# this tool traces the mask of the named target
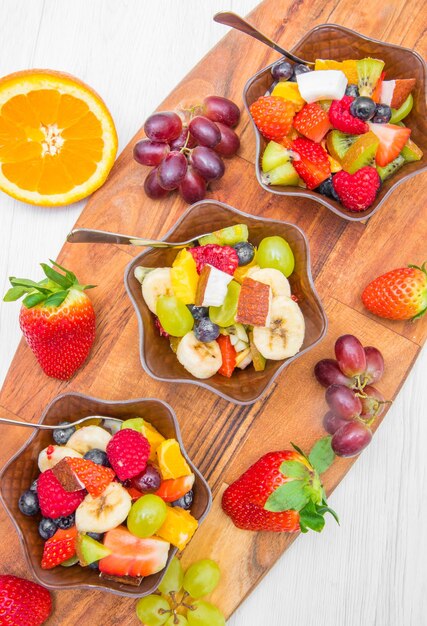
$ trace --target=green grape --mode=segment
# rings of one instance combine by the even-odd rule
[[[179,561],[175,556],[171,561],[167,570],[161,582],[158,587],[159,591],[164,594],[168,594],[172,592],[178,593],[182,589],[184,574],[180,559]]]
[[[188,622],[185,616],[178,614],[175,616],[170,616],[165,625],[166,626],[184,626],[188,624]]]
[[[163,524],[166,518],[167,512],[167,507],[164,501],[159,497],[153,494],[148,494],[137,499],[132,506],[127,519],[127,525],[130,532],[140,538],[144,538],[152,536]]]
[[[209,559],[205,559],[194,563],[188,568],[185,574],[183,584],[184,589],[188,592],[190,596],[197,599],[210,593],[216,588],[220,580],[221,574],[219,566],[215,561]]]
[[[211,306],[209,309],[209,316],[212,322],[222,327],[227,327],[233,325],[235,321],[235,317],[237,309],[238,301],[241,288],[240,284],[235,281],[231,281],[228,286],[227,290],[227,294],[222,305],[218,307]]]
[[[165,598],[153,594],[140,599],[136,606],[136,611],[138,619],[146,626],[163,626],[170,617],[170,607],[169,603]]]
[[[187,618],[189,626],[225,626],[226,622],[224,617],[220,610],[214,605],[202,600],[198,600],[192,603],[193,610],[188,609]]]
[[[273,268],[279,270],[287,277],[291,275],[294,269],[295,261],[292,250],[288,243],[280,236],[265,237],[260,243],[257,254],[257,262],[261,268]]]
[[[410,93],[407,98],[403,103],[399,109],[391,109],[392,113],[390,120],[390,124],[395,124],[399,122],[405,118],[411,112],[413,105],[413,97]]]
[[[175,337],[182,337],[193,329],[194,320],[189,310],[183,302],[174,296],[160,296],[157,301],[156,306],[156,313],[162,326],[166,332]]]

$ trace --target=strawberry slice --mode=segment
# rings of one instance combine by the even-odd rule
[[[42,569],[51,569],[62,563],[76,554],[76,543],[77,531],[75,526],[65,530],[58,529],[52,537],[45,542],[41,565]]]
[[[160,488],[155,494],[161,498],[166,502],[173,502],[181,498],[191,490],[194,484],[195,478],[194,474],[176,479],[171,479],[162,481]]]
[[[380,167],[384,167],[396,158],[400,153],[409,138],[412,129],[391,124],[387,124],[369,123],[370,128],[378,138],[380,141],[376,156],[376,162]]]
[[[92,461],[81,458],[73,458],[67,457],[65,462],[70,466],[77,477],[92,496],[97,497],[101,495],[109,484],[114,480],[115,474],[112,469],[96,464]]]
[[[315,102],[310,104],[305,105],[299,113],[295,117],[293,123],[294,128],[301,134],[315,142],[320,143],[326,134],[332,127],[328,113],[317,103]]]
[[[123,526],[119,526],[105,534],[103,543],[105,547],[111,550],[111,554],[99,561],[99,568],[102,573],[118,577],[129,576],[139,577],[152,575],[160,571],[166,566],[170,545],[169,543],[156,537],[145,538],[143,539],[137,537],[132,534]]]
[[[231,342],[230,337],[225,335],[220,335],[217,339],[221,352],[222,356],[222,366],[217,372],[223,376],[230,378],[236,366],[236,351],[234,347]]]
[[[327,153],[322,146],[309,139],[303,138],[298,138],[292,142],[292,149],[298,154],[300,158],[293,161],[293,165],[299,176],[303,179],[306,184],[308,189],[314,189],[330,176],[331,172],[330,164]]]

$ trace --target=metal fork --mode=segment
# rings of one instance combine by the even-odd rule
[[[142,246],[147,246],[155,248],[172,248],[181,249],[192,244],[197,240],[212,233],[202,234],[186,241],[178,242],[171,242],[139,238],[135,236],[131,236],[99,230],[82,228],[72,230],[67,237],[68,243],[113,243],[125,245]]]
[[[99,426],[110,430],[114,428],[114,424],[122,424],[123,420],[111,417],[92,416],[88,416],[68,424],[49,425],[8,419],[6,418],[0,418],[0,424],[3,424],[19,426],[41,430],[48,430],[65,429],[74,426],[80,425],[90,420],[99,419],[101,420]]]

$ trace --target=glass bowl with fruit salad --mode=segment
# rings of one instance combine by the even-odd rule
[[[53,589],[92,588],[132,597],[142,597],[156,590],[173,556],[184,549],[209,511],[212,499],[208,484],[186,454],[175,414],[169,404],[156,399],[139,399],[123,401],[106,401],[72,392],[56,397],[44,411],[39,423],[52,425],[65,424],[61,429],[37,431],[1,471],[1,499],[15,526],[32,573],[41,584]],[[92,415],[94,419],[74,428],[73,422]],[[107,418],[116,418],[122,422],[113,422]]]
[[[256,137],[256,176],[264,189],[275,194],[308,197],[324,205],[338,215],[350,221],[362,221],[372,216],[399,184],[427,168],[426,65],[423,59],[413,50],[371,39],[338,25],[324,24],[309,31],[293,49],[294,54],[316,62],[314,66],[290,63],[283,59],[260,71],[247,82],[244,92],[245,105],[252,119]]]
[[[193,240],[191,244],[181,249],[154,249],[141,253],[127,266],[125,283],[138,317],[141,362],[147,373],[157,380],[197,384],[235,403],[250,404],[258,400],[284,368],[319,342],[326,332],[326,315],[315,289],[311,275],[308,243],[302,231],[294,225],[249,215],[216,201],[202,201],[189,208],[165,237],[170,242]]]

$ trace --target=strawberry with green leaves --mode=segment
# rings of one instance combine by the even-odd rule
[[[331,447],[330,438],[326,437],[317,442],[307,459],[304,453],[294,445],[294,450],[277,451],[266,454],[253,465],[236,481],[229,486],[224,493],[222,503],[223,509],[237,527],[245,530],[283,532],[306,532],[310,529],[320,532],[325,525],[324,514],[329,511],[337,520],[336,514],[328,507],[323,487],[319,475],[329,467],[335,456]]]
[[[367,285],[362,294],[362,301],[365,307],[372,313],[380,317],[395,320],[414,320],[424,315],[427,310],[427,275],[426,262],[420,267],[413,265],[403,268],[398,268],[380,276]]]
[[[39,282],[12,277],[10,279],[12,286],[4,297],[4,302],[14,301],[24,296],[23,305],[20,312],[20,327],[29,346],[35,355],[45,373],[49,376],[62,380],[70,379],[87,358],[95,338],[95,313],[91,302],[85,291],[95,285],[81,285],[74,274],[51,260],[53,268],[41,263],[46,278]],[[63,273],[58,272],[55,268],[60,269]]]

